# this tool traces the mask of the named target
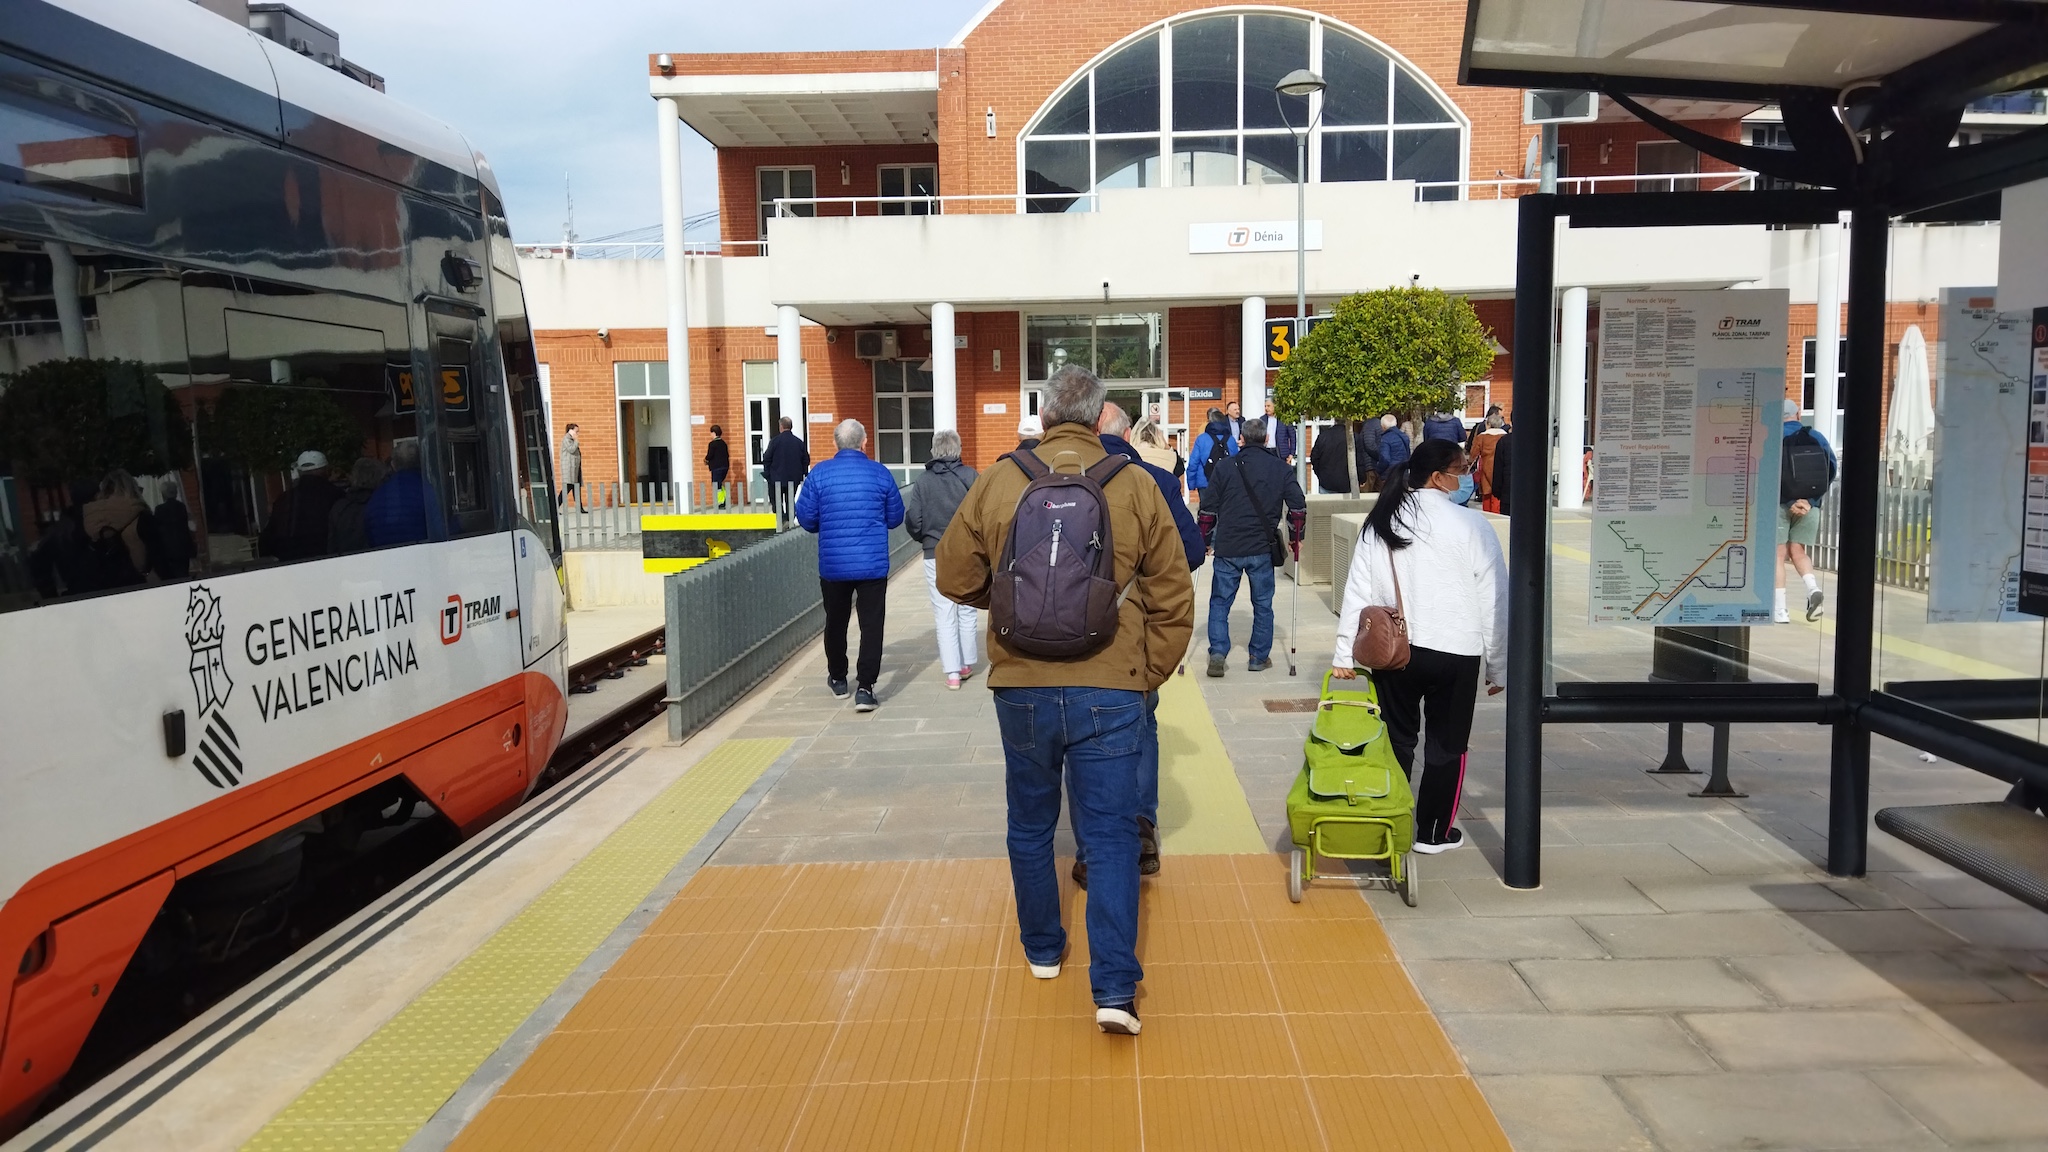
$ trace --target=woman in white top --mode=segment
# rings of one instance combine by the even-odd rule
[[[1444,852],[1463,843],[1462,831],[1454,828],[1478,686],[1483,672],[1490,696],[1503,690],[1507,622],[1505,562],[1497,537],[1484,515],[1451,502],[1467,465],[1465,450],[1452,441],[1427,440],[1385,481],[1353,557],[1342,602],[1332,672],[1339,679],[1355,678],[1352,651],[1360,614],[1366,606],[1403,606],[1411,647],[1411,661],[1403,670],[1372,672],[1394,753],[1413,780],[1415,751],[1427,716],[1422,779],[1416,790],[1416,852]]]

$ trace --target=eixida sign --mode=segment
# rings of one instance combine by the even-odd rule
[[[1297,247],[1297,222],[1288,221],[1245,221],[1189,224],[1189,254],[1249,252],[1294,252]],[[1323,246],[1322,220],[1307,220],[1304,247],[1308,250],[1321,250]]]

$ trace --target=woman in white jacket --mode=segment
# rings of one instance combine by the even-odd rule
[[[1444,852],[1463,843],[1462,831],[1454,827],[1462,787],[1465,757],[1482,673],[1490,696],[1503,690],[1507,623],[1505,562],[1496,534],[1484,515],[1451,502],[1468,465],[1465,451],[1453,441],[1427,440],[1387,478],[1353,555],[1338,624],[1332,674],[1339,679],[1354,678],[1353,643],[1361,612],[1369,605],[1403,607],[1413,656],[1405,669],[1372,673],[1394,753],[1413,781],[1415,751],[1427,717],[1422,779],[1416,790],[1416,852]]]

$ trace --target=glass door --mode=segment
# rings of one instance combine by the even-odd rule
[[[1141,419],[1150,419],[1161,426],[1164,433],[1180,436],[1183,446],[1188,442],[1187,436],[1190,415],[1188,389],[1175,387],[1160,387],[1143,390],[1142,410],[1136,415]]]

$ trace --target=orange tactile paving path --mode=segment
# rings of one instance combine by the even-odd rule
[[[1030,979],[1016,941],[1007,864],[1002,859],[704,868],[518,1070],[454,1145],[458,1150],[537,1149],[1207,1149],[1507,1149],[1507,1140],[1467,1071],[1403,970],[1367,903],[1340,886],[1311,890],[1299,906],[1286,900],[1282,859],[1266,856],[1172,857],[1142,892],[1140,1037],[1103,1036],[1092,1023],[1081,893],[1068,887],[1064,908],[1072,942],[1066,970],[1055,982]]]

